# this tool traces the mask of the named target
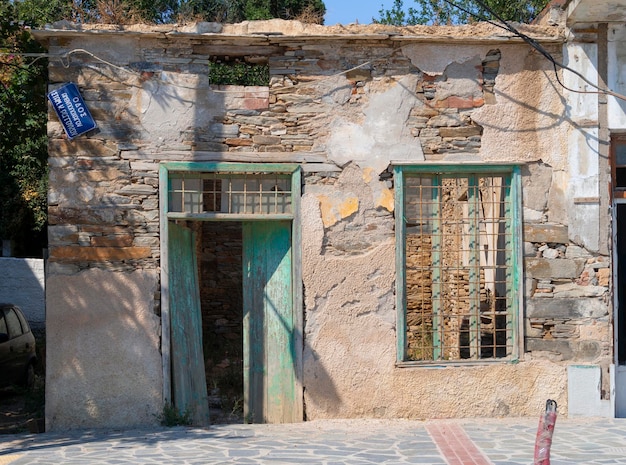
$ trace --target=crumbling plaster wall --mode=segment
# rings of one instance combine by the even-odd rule
[[[428,116],[421,131],[412,131],[426,150],[425,161],[528,162],[524,172],[524,215],[539,223],[557,220],[567,224],[567,215],[561,212],[566,192],[553,185],[558,172],[567,170],[567,141],[570,123],[567,119],[562,93],[549,73],[551,66],[520,46],[499,46],[501,60],[493,95],[486,104],[477,67],[494,46],[421,45],[402,47],[413,67],[439,80],[431,102],[406,91],[411,77],[364,86],[364,116],[359,113],[333,120],[341,122],[329,136],[335,148],[341,147],[343,158],[332,161],[353,160],[332,183],[306,185],[303,200],[303,272],[306,316],[304,366],[305,401],[307,418],[320,418],[354,416],[397,417],[527,415],[547,397],[557,398],[566,407],[566,375],[564,358],[554,354],[563,348],[542,346],[543,353],[526,353],[521,364],[481,367],[429,368],[425,367],[395,368],[395,308],[392,290],[395,277],[394,236],[372,220],[364,222],[360,219],[369,212],[378,210],[378,217],[392,221],[391,205],[377,202],[381,189],[389,188],[389,180],[367,177],[367,170],[380,174],[380,167],[394,161],[419,160],[420,151],[406,156],[375,150],[363,161],[361,142],[368,137],[367,109],[376,105],[377,92],[385,93],[388,108],[395,110],[401,122],[406,114],[397,100]],[[444,138],[436,139],[447,129],[461,126],[463,121],[481,127],[480,149],[473,152],[447,146]],[[347,128],[350,136],[340,142],[338,134]],[[433,111],[441,101],[452,105]],[[375,120],[381,128],[389,118]],[[607,343],[606,325],[600,339]],[[400,86],[403,91],[392,92],[393,86]],[[353,246],[334,247],[336,243]]]
[[[563,92],[556,83],[551,65],[525,45],[486,40],[475,44],[430,42],[408,43],[382,38],[322,40],[273,36],[257,50],[269,55],[271,78],[268,88],[211,87],[205,67],[222,46],[254,55],[254,41],[235,47],[188,35],[117,38],[112,51],[110,41],[90,35],[50,40],[51,54],[83,48],[125,69],[114,68],[89,57],[65,67],[51,61],[51,82],[77,81],[100,129],[73,142],[64,141],[59,123],[53,117],[48,127],[51,140],[50,226],[51,282],[60,287],[66,278],[88,280],[96,268],[131,276],[137,269],[154,274],[159,268],[158,162],[178,160],[302,162],[305,182],[302,200],[302,276],[304,287],[304,387],[307,418],[370,416],[395,417],[534,415],[549,397],[566,409],[566,365],[572,361],[605,362],[610,345],[605,298],[609,286],[597,280],[604,261],[570,241],[568,201],[570,176],[568,144],[573,126]],[[395,247],[393,180],[387,170],[391,162],[423,162],[523,163],[526,275],[526,298],[534,314],[523,314],[524,333],[535,340],[521,350],[520,363],[438,368],[396,368]],[[83,311],[81,304],[68,305],[59,297],[49,302],[62,322]],[[158,293],[146,287],[136,299],[140,313],[151,306],[159,312]],[[72,376],[51,379],[51,389],[74,388]],[[51,397],[50,415],[61,415],[66,398]],[[567,306],[563,312],[543,303],[550,292]],[[493,89],[486,89],[485,69],[495,64]],[[575,303],[582,298],[594,300],[594,311],[588,312]],[[158,350],[151,343],[148,372],[155,367]],[[559,57],[561,45],[546,45]],[[106,422],[116,410],[112,405],[107,406]],[[51,339],[57,345],[64,335],[60,331]],[[113,291],[103,288],[99,294],[103,300]]]

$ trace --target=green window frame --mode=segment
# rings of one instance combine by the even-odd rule
[[[458,363],[494,361],[513,361],[518,358],[521,287],[521,201],[520,168],[516,165],[400,165],[394,167],[396,224],[397,302],[397,360],[399,365]]]
[[[171,220],[233,221],[280,220],[292,220],[297,214],[300,193],[301,173],[300,165],[294,164],[267,163],[263,164],[217,162],[169,162],[160,165],[161,206],[162,216]]]

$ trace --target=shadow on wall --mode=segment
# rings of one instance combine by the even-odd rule
[[[71,276],[55,275],[49,276],[47,296],[48,305],[47,326],[48,349],[47,358],[46,409],[47,429],[68,429],[105,426],[109,427],[154,424],[162,408],[162,373],[159,346],[159,318],[154,313],[154,297],[158,281],[156,271],[115,272],[96,269],[88,269]]]

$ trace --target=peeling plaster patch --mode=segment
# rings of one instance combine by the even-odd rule
[[[448,66],[454,63],[459,64],[478,59],[480,64],[482,61],[481,56],[486,56],[491,49],[489,46],[482,47],[474,45],[450,45],[438,44],[435,46],[425,46],[421,45],[409,45],[402,47],[402,51],[405,56],[410,59],[412,64],[423,72],[430,75],[442,75]]]
[[[353,87],[349,81],[347,81],[345,77],[340,75],[333,78],[328,78],[321,83],[316,88],[322,96],[321,100],[323,103],[344,105],[349,101],[352,94]]]
[[[379,197],[376,201],[376,206],[377,208],[381,207],[389,211],[389,212],[393,212],[395,207],[394,201],[394,197],[393,193],[391,189],[384,188],[380,193]]]
[[[572,128],[566,116],[566,107],[563,99],[555,95],[563,92],[555,81],[553,72],[546,60],[517,45],[500,46],[501,54],[500,66],[494,91],[497,97],[497,103],[476,108],[472,114],[472,121],[484,128],[481,140],[481,156],[484,161],[502,161],[527,162],[541,159],[556,170],[567,168],[568,131]],[[505,148],[502,144],[503,140],[507,140]]]
[[[564,171],[554,171],[551,186],[548,193],[548,221],[553,223],[568,224],[569,222],[567,214],[567,199],[566,194],[569,183],[569,174]]]
[[[481,74],[479,70],[482,65],[482,59],[477,56],[469,60],[460,63],[454,62],[448,65],[443,73],[446,79],[437,85],[436,99],[441,101],[454,96],[468,98],[483,98],[483,92],[480,84]]]
[[[383,187],[382,183],[375,179],[375,172],[373,168],[368,167],[368,168],[363,169],[363,181],[368,184],[372,190],[372,192],[375,208],[384,208],[390,212],[394,212],[394,198],[393,193],[390,189]]]
[[[423,161],[424,157],[419,140],[411,135],[406,123],[412,108],[417,105],[423,105],[416,96],[415,91],[418,79],[417,75],[409,75],[398,81],[394,81],[383,87],[380,82],[381,92],[369,92],[369,101],[363,111],[364,121],[355,122],[355,117],[348,121],[347,116],[337,117],[330,126],[330,137],[327,145],[330,160],[341,166],[353,161],[363,168],[370,167],[376,172],[382,172],[392,160],[406,160]]]
[[[371,168],[367,168],[363,169],[363,179],[366,183],[370,183],[373,179],[374,170]]]
[[[324,227],[328,228],[358,211],[359,207],[359,199],[353,196],[345,197],[345,196],[350,194],[336,193],[331,197],[324,195],[319,195],[318,199],[320,203],[320,210]]]
[[[194,109],[198,94],[194,86],[202,87],[196,82],[186,82],[191,79],[177,78],[175,74],[162,72],[159,81],[146,81],[142,84],[142,88],[135,93],[130,103],[140,114],[141,127],[150,135],[144,137],[151,138],[158,137],[160,141],[165,142],[179,141],[181,132],[180,128],[192,127],[202,125]],[[176,118],[171,117],[175,114]]]

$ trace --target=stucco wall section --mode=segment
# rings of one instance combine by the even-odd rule
[[[502,54],[501,65],[494,89],[496,104],[486,105],[476,110],[471,117],[484,129],[482,140],[482,154],[485,161],[506,160],[525,162],[541,160],[557,169],[566,169],[567,158],[566,154],[567,138],[570,124],[565,115],[566,106],[561,88],[556,82],[552,66],[542,57],[525,47],[515,46],[500,46]],[[549,50],[559,58],[561,50]]]
[[[626,41],[626,25],[622,24],[612,24],[609,30],[609,35],[608,52],[609,56],[608,63],[608,87],[618,93],[626,94],[626,83],[624,79],[626,75],[626,47],[623,46]],[[622,129],[626,128],[626,101],[609,96],[608,101],[610,129]]]
[[[154,424],[158,413],[162,412],[162,372],[159,348],[159,319],[154,313],[153,297],[157,287],[157,274],[153,271],[136,271],[131,273],[109,272],[97,269],[90,269],[73,276],[50,276],[48,280],[47,300],[48,304],[47,325],[47,350],[46,417],[48,430],[145,425]]]
[[[306,316],[304,358],[304,377],[306,413],[307,419],[358,417],[435,418],[516,415],[535,415],[548,398],[556,399],[565,410],[567,401],[566,367],[547,361],[533,361],[516,364],[493,364],[482,366],[396,368],[396,314],[393,288],[395,276],[394,239],[382,239],[361,252],[347,256],[325,253],[323,247],[325,228],[319,214],[320,204],[315,195],[303,196],[303,278],[306,290],[305,297]]]

